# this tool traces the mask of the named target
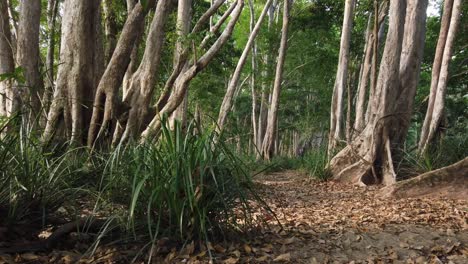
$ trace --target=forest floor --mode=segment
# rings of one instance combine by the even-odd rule
[[[321,182],[312,180],[302,173],[294,170],[255,176],[255,187],[275,213],[277,218],[263,209],[258,209],[255,215],[265,220],[264,226],[232,242],[212,246],[209,252],[191,243],[180,249],[176,249],[174,245],[164,239],[159,242],[160,247],[154,255],[153,263],[268,263],[272,262],[295,263],[468,263],[468,200],[451,200],[439,198],[392,199],[379,197],[379,186],[363,187],[351,186],[333,182]],[[65,246],[47,253],[0,254],[0,263],[129,263],[141,245],[101,246],[91,258],[82,258],[81,255],[89,245],[77,242],[70,249]]]

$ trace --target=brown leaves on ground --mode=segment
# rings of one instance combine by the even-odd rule
[[[265,200],[278,217],[280,224],[275,220],[275,216],[261,208],[256,211],[254,216],[265,222],[255,230],[222,243],[188,243],[180,249],[167,238],[162,238],[156,245],[151,259],[153,263],[224,263],[228,264],[245,263],[468,263],[468,202],[436,198],[404,199],[397,200],[379,197],[380,186],[360,187],[345,185],[340,183],[311,181],[307,176],[293,171],[258,176],[255,180]],[[129,263],[141,249],[141,245],[125,245],[115,248],[99,247],[95,255],[89,258],[83,258],[77,251],[54,251],[47,255],[34,254],[10,255],[0,254],[0,263]],[[144,257],[148,260],[148,254],[143,253]]]

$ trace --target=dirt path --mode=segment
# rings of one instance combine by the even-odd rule
[[[468,202],[437,199],[410,199],[392,200],[380,198],[377,186],[367,188],[346,186],[338,183],[310,181],[306,176],[294,171],[287,171],[260,176],[255,179],[260,185],[269,204],[276,213],[284,229],[272,228],[278,232],[266,232],[263,237],[258,239],[259,245],[264,241],[270,241],[272,248],[265,260],[283,259],[293,263],[324,263],[328,262],[349,263],[387,263],[391,262],[416,263],[468,263]],[[251,258],[246,261],[264,260]]]
[[[289,263],[468,263],[468,201],[458,201],[438,199],[384,199],[379,197],[379,186],[367,187],[353,187],[337,183],[311,181],[307,176],[295,171],[287,171],[254,177],[255,187],[276,214],[280,223],[267,211],[258,209],[254,215],[259,219],[263,219],[264,223],[256,230],[220,244],[212,245],[209,251],[191,243],[180,249],[168,240],[160,239],[151,263],[274,263],[278,262]],[[0,254],[0,264],[7,263],[130,263],[136,254],[142,249],[142,245],[132,243],[118,246],[101,246],[92,257],[85,258],[83,254],[89,247],[91,243],[82,243],[80,238],[72,246],[50,252],[17,254]],[[63,242],[77,240],[71,236]],[[147,263],[147,261],[138,261],[135,263]]]

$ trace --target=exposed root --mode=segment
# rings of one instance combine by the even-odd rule
[[[404,198],[409,197],[434,196],[438,196],[456,199],[468,200],[468,156],[462,160],[452,165],[443,168],[428,172],[413,178],[396,183],[383,189],[383,196],[388,197]]]

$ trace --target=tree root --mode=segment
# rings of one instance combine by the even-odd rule
[[[428,172],[411,179],[405,180],[389,186],[382,189],[382,196],[387,197],[404,198],[411,197],[434,196],[444,197],[454,199],[459,199],[468,200],[468,156],[462,160],[452,165]]]
[[[98,230],[106,224],[106,220],[102,219],[97,219],[90,217],[86,217],[63,225],[56,229],[47,239],[25,244],[20,245],[16,245],[12,247],[6,248],[0,248],[0,254],[22,253],[29,252],[40,252],[52,250],[63,237],[76,230],[80,230],[84,229],[89,230]]]

